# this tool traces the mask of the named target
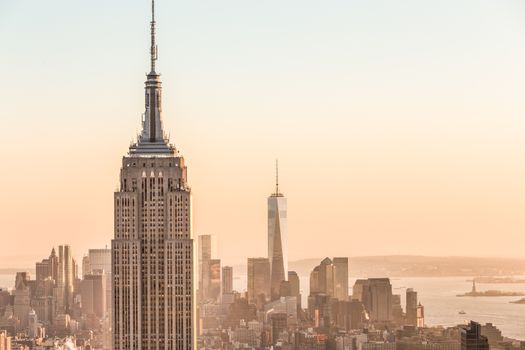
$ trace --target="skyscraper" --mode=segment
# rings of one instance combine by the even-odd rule
[[[198,287],[201,300],[205,298],[202,297],[207,294],[208,285],[209,269],[209,261],[211,258],[211,235],[198,235],[198,267],[199,271],[198,273],[199,277],[198,282],[199,280]]]
[[[209,285],[207,298],[211,300],[216,301],[220,295],[221,289],[221,259],[210,259],[209,262]]]
[[[471,321],[468,325],[461,329],[461,350],[488,350],[489,346],[488,337],[481,335],[481,326],[478,322]]]
[[[57,309],[58,313],[69,313],[73,304],[73,294],[75,274],[74,260],[72,256],[72,248],[68,245],[60,245],[58,251],[58,259],[57,304]]]
[[[15,285],[15,289],[13,292],[14,300],[13,302],[14,316],[19,320],[22,327],[27,327],[28,323],[28,315],[30,310],[31,291],[29,285],[30,280],[30,276],[29,272],[18,272],[16,275]]]
[[[102,270],[96,270],[96,273],[85,275],[83,280],[82,280],[80,289],[82,304],[82,313],[86,315],[95,315],[100,318],[104,317],[106,310],[106,280],[106,276]]]
[[[362,302],[366,310],[369,312],[371,311],[371,307],[372,299],[370,288],[370,281],[367,279],[357,279],[354,284],[352,294],[352,299]]]
[[[353,289],[352,299],[362,302],[370,317],[371,321],[376,322],[388,322],[393,320],[395,311],[394,310],[394,297],[392,293],[392,287],[389,278],[370,278],[368,279],[360,279],[356,280]]]
[[[97,270],[103,270],[105,274],[111,274],[111,250],[105,248],[103,249],[89,249],[88,255],[89,259],[89,265],[90,271],[85,271],[90,274]]]
[[[112,288],[111,290],[112,282],[111,284],[112,278],[111,270],[112,272],[111,259],[111,249],[103,248],[105,249],[89,249],[88,255],[83,258],[83,276],[92,275],[104,275],[105,279],[106,279],[104,289],[106,294],[105,297],[105,311],[109,315],[111,315],[111,309],[112,305],[111,300]]]
[[[228,294],[233,292],[233,268],[230,266],[224,266],[222,269],[222,294]]]
[[[421,328],[424,327],[425,327],[424,314],[424,306],[419,303],[416,310],[416,326]]]
[[[52,287],[57,282],[58,270],[58,259],[53,248],[51,253],[48,259],[44,259],[40,262],[36,262],[36,295],[40,296],[47,295],[51,295],[52,291],[47,291],[51,293],[46,293],[45,287],[50,285]]]
[[[290,283],[290,292],[291,296],[294,296],[300,298],[300,281],[298,275],[296,271],[288,271],[288,280]]]
[[[151,68],[145,83],[145,110],[141,131],[136,142],[130,146],[128,154],[123,157],[120,175],[120,189],[114,194],[114,237],[112,241],[113,307],[112,329],[113,335],[113,349],[129,350],[170,349],[195,349],[195,312],[193,270],[193,248],[191,212],[191,192],[187,182],[187,169],[183,158],[165,135],[162,126],[161,84],[160,75],[156,72],[157,48],[155,41],[155,31],[154,2],[152,1],[151,40],[150,56]]]
[[[367,281],[369,281],[370,296],[371,296],[370,317],[373,322],[377,321],[381,322],[390,321],[393,319],[393,312],[392,305],[393,307],[392,287],[389,278],[371,278]]]
[[[417,324],[417,311],[418,305],[417,292],[411,288],[406,289],[406,324],[414,326],[418,325]]]
[[[248,301],[258,305],[258,307],[263,306],[258,301],[264,298],[266,301],[269,297],[270,291],[270,266],[269,259],[265,258],[248,258],[247,265],[247,272],[248,276],[247,281]]]
[[[215,237],[211,235],[199,235],[198,238],[198,297],[199,302],[203,302],[212,297],[210,295],[212,268],[212,258],[217,254],[216,243]]]
[[[271,280],[271,296],[272,300],[279,297],[279,293],[281,281],[286,280],[288,271],[287,246],[287,199],[279,192],[278,173],[278,166],[276,166],[276,188],[274,193],[269,197],[267,202],[268,208],[268,256],[270,264]]]
[[[300,281],[298,275],[296,271],[288,271],[288,280],[290,287],[290,295],[296,297],[297,303],[298,308],[300,309],[301,308],[301,304]]]
[[[348,299],[348,257],[334,257],[333,261],[334,269],[334,297],[341,301],[347,301]]]
[[[348,301],[348,257],[336,257],[332,260],[327,257],[322,260],[320,264],[313,269],[310,275],[310,295],[313,295],[321,293],[337,299],[341,301]]]
[[[82,276],[83,278],[86,274],[87,275],[91,274],[91,269],[89,256],[87,255],[88,256],[83,256],[82,261]]]

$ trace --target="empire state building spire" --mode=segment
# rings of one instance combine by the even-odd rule
[[[168,137],[164,134],[162,122],[162,90],[160,76],[156,71],[156,63],[158,56],[158,50],[156,42],[155,2],[152,0],[150,30],[151,41],[150,52],[150,71],[147,75],[147,79],[145,83],[145,112],[142,119],[142,129],[135,144],[131,145],[128,153],[133,156],[160,156],[173,155],[176,149],[169,143]]]
[[[150,49],[151,63],[151,73],[155,73],[155,61],[157,60],[158,56],[158,49],[156,43],[155,37],[156,33],[155,10],[155,4],[154,0],[152,0],[152,10],[151,8],[152,19],[150,23],[151,25],[151,45]]]

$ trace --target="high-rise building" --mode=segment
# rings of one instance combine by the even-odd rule
[[[388,322],[393,320],[394,312],[394,298],[392,294],[392,286],[388,278],[372,278],[368,279],[357,279],[353,287],[353,292],[352,299],[362,302],[370,317],[371,321],[376,322]],[[399,304],[397,309],[401,308]],[[396,303],[400,304],[400,301]]]
[[[39,324],[38,323],[38,316],[34,309],[29,310],[28,319],[28,337],[33,338],[37,337]]]
[[[48,258],[36,263],[36,282],[36,289],[35,294],[38,296],[48,296],[52,295],[52,289],[57,282],[58,274],[58,258],[56,255],[54,248],[53,248],[49,257]]]
[[[409,325],[413,326],[417,326],[417,310],[418,304],[417,293],[414,289],[410,288],[409,287],[406,291],[406,324]]]
[[[280,287],[279,297],[281,298],[284,297],[290,297],[292,296],[291,291],[291,286],[289,281],[284,280],[284,281],[281,282]]]
[[[31,306],[34,310],[38,316],[38,320],[44,323],[53,323],[55,315],[55,300],[51,293],[50,295],[40,296],[36,297],[31,300]]]
[[[335,312],[335,318],[338,328],[343,329],[347,331],[354,329],[358,329],[362,327],[364,322],[366,319],[366,311],[364,307],[363,303],[357,300],[345,301],[340,301],[332,298],[332,312]]]
[[[352,292],[352,299],[362,302],[366,310],[370,312],[371,306],[371,300],[370,287],[369,289],[370,284],[368,279],[357,279],[354,284]]]
[[[170,142],[163,130],[162,120],[161,76],[156,72],[157,48],[155,41],[155,29],[154,4],[152,0],[151,41],[150,55],[151,67],[145,83],[145,110],[141,131],[136,142],[130,146],[128,154],[123,157],[120,175],[120,187],[114,196],[114,238],[112,242],[113,306],[112,329],[114,350],[136,350],[167,349],[178,350],[195,349],[195,316],[191,195],[187,180],[187,169],[184,159]]]
[[[348,257],[334,257],[333,261],[334,271],[334,297],[341,301],[348,301]]]
[[[310,275],[310,295],[320,294],[324,294],[342,301],[348,301],[348,258],[344,257],[337,257],[332,260],[327,257],[321,261],[319,265],[314,268]]]
[[[87,275],[91,274],[91,269],[89,255],[87,255],[82,258],[82,275],[83,277]]]
[[[404,322],[404,318],[403,311],[401,303],[401,295],[399,294],[393,294],[392,297],[392,320],[393,320],[395,324],[402,325]]]
[[[280,334],[285,331],[287,330],[287,326],[288,316],[286,313],[273,313],[270,315],[271,333],[271,345],[275,345],[280,338]]]
[[[322,260],[320,264],[313,269],[310,275],[310,295],[319,294],[325,294],[333,297],[334,286],[333,285],[333,265],[332,260],[327,257]]]
[[[393,319],[393,310],[392,303],[393,305],[392,294],[392,286],[388,278],[370,278],[369,281],[370,294],[371,296],[370,317],[372,321],[377,321],[381,322],[390,321]]]
[[[102,270],[95,270],[93,274],[85,275],[81,283],[81,289],[82,313],[86,315],[94,315],[100,318],[104,317],[107,309],[106,306],[106,301],[107,292],[106,283],[107,279],[106,276]]]
[[[15,287],[13,294],[14,298],[14,302],[13,309],[14,315],[19,321],[21,327],[28,327],[28,316],[31,309],[30,307],[31,295],[30,287],[29,286],[30,276],[29,272],[19,272],[16,274]]]
[[[35,279],[36,277],[37,287],[41,283],[46,279],[50,277],[51,277],[50,265],[48,259],[44,259],[40,262],[36,262],[35,267],[36,274]]]
[[[111,285],[112,278],[111,253],[111,249],[105,248],[99,249],[89,249],[87,259],[87,264],[88,270],[82,273],[86,275],[91,275],[95,274],[97,275],[102,274],[106,277],[105,288],[105,300],[106,298],[105,307],[105,312],[109,315],[111,315],[111,292],[112,294]]]
[[[60,245],[58,251],[58,277],[57,286],[58,290],[57,297],[57,313],[70,313],[73,305],[73,296],[75,272],[74,260],[72,256],[72,251],[70,245]]]
[[[77,263],[75,259],[73,257],[72,259],[72,274],[73,278],[72,279],[73,283],[75,283],[75,281],[79,280],[78,275],[79,277],[79,268]]]
[[[247,281],[248,301],[251,303],[257,304],[259,308],[262,306],[260,301],[264,300],[265,301],[269,299],[270,293],[270,266],[269,259],[265,258],[248,258],[247,263],[247,271],[248,277]]]
[[[89,274],[92,274],[96,270],[103,270],[105,274],[111,274],[111,249],[104,248],[102,249],[89,249],[88,253],[89,261],[89,267],[90,269]]]
[[[416,310],[416,326],[421,328],[424,327],[425,327],[424,314],[424,306],[420,303],[419,303]]]
[[[485,323],[487,324],[481,326],[481,335],[482,335],[488,338],[487,339],[491,348],[495,348],[498,347],[499,343],[505,340],[502,334],[501,330],[496,327],[491,323]]]
[[[198,278],[199,301],[203,301],[209,298],[210,281],[211,269],[210,261],[215,254],[215,241],[213,235],[198,235]]]
[[[288,271],[287,246],[287,200],[282,193],[279,192],[278,173],[278,166],[276,169],[276,188],[274,193],[267,199],[268,211],[268,258],[270,263],[271,283],[271,299],[279,298],[279,294],[281,281],[286,280]]]
[[[298,275],[296,271],[288,271],[288,280],[290,288],[290,295],[296,297],[298,308],[300,309],[302,308],[301,304],[300,281]]]
[[[53,280],[57,283],[59,276],[59,259],[54,248],[53,247],[49,258],[51,269],[51,276]]]
[[[209,262],[209,285],[207,298],[216,302],[219,297],[221,292],[221,259],[210,259]]]
[[[222,294],[228,294],[233,292],[233,268],[230,266],[224,266],[222,269]]]
[[[290,283],[290,292],[291,296],[300,297],[300,281],[298,275],[296,271],[288,271],[288,280]]]
[[[481,334],[481,326],[478,322],[471,321],[468,325],[461,329],[461,350],[489,350],[489,343],[487,337]]]
[[[199,235],[198,238],[198,252],[199,264],[203,261],[208,260],[212,258],[212,235]]]

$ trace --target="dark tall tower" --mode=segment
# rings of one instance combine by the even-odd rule
[[[151,65],[145,84],[145,112],[142,122],[142,130],[135,144],[130,146],[128,154],[123,157],[120,175],[120,187],[114,196],[114,238],[112,242],[112,307],[112,313],[113,350],[154,350],[165,349],[180,350],[195,349],[193,258],[193,248],[191,212],[191,192],[187,182],[187,169],[183,158],[165,136],[162,126],[161,87],[160,75],[156,72],[157,48],[155,41],[155,29],[154,4],[152,0],[151,41],[150,55]]]
[[[481,326],[478,322],[470,321],[469,325],[461,330],[461,350],[489,350],[489,345],[487,337],[481,335]]]

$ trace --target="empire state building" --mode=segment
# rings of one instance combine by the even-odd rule
[[[157,48],[155,41],[155,30],[154,1],[152,1],[151,40],[151,67],[145,83],[145,111],[142,122],[142,130],[135,143],[130,146],[128,154],[123,157],[120,173],[120,188],[114,195],[114,237],[112,241],[113,301],[112,329],[114,350],[130,350],[169,349],[178,350],[195,349],[195,316],[192,225],[191,216],[191,192],[187,182],[187,168],[183,158],[165,135],[162,124],[161,76],[156,72]]]

